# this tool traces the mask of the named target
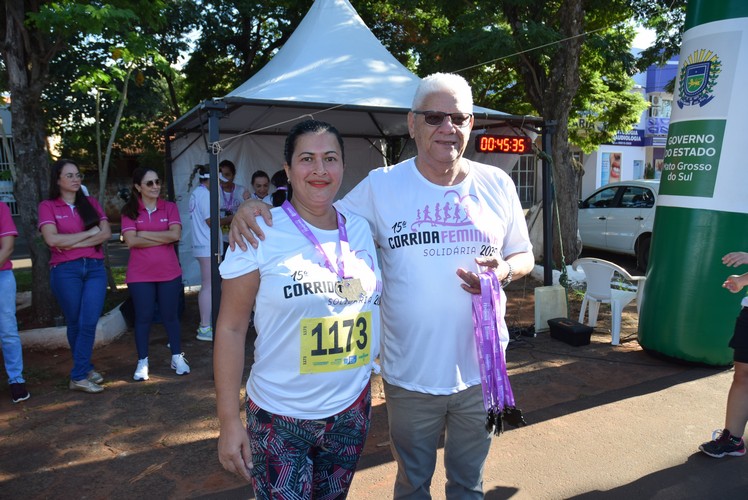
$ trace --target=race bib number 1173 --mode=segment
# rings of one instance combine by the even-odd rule
[[[331,372],[361,367],[369,363],[370,359],[371,317],[371,311],[355,314],[316,318],[304,318],[300,323],[301,346],[300,365],[300,374],[310,373]]]

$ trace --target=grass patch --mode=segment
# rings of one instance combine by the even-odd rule
[[[32,275],[30,267],[29,269],[12,269],[16,280],[17,290],[18,292],[31,291]]]
[[[34,367],[24,366],[24,376],[27,382],[32,381],[30,382],[39,383],[52,379],[58,375],[49,372],[49,371],[38,367]]]

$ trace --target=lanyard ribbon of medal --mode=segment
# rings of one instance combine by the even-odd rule
[[[515,400],[506,370],[506,364],[499,337],[499,327],[502,319],[500,315],[500,282],[493,272],[479,274],[481,293],[472,295],[472,307],[475,338],[478,356],[481,377],[484,406],[487,413],[486,430],[498,436],[504,430],[503,426],[504,422],[517,427],[526,425],[521,410],[515,407]]]
[[[223,203],[223,207],[225,210],[229,210],[233,211],[234,209],[234,194],[236,190],[236,187],[234,187],[230,194],[230,196],[227,200],[226,193],[222,188],[220,190],[222,195]]]
[[[299,231],[312,243],[324,263],[325,267],[339,277],[335,288],[337,295],[350,301],[356,301],[360,299],[365,295],[360,280],[345,275],[345,265],[344,263],[346,256],[350,254],[350,247],[344,220],[341,214],[336,210],[338,232],[341,250],[341,257],[338,261],[337,269],[311,230],[291,204],[291,203],[285,200],[281,206]]]

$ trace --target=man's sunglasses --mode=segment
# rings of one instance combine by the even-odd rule
[[[415,114],[420,114],[424,116],[425,123],[432,126],[441,126],[447,116],[449,116],[452,124],[457,127],[462,127],[468,125],[472,116],[470,113],[447,113],[435,111],[411,111]]]
[[[144,183],[149,188],[154,186],[154,183],[156,186],[160,186],[161,184],[161,180],[159,179],[153,179],[155,180],[150,180]]]

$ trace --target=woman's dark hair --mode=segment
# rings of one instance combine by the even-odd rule
[[[345,161],[345,156],[343,140],[338,130],[330,124],[325,122],[314,120],[306,120],[295,125],[290,131],[286,139],[284,149],[284,157],[286,164],[291,165],[294,151],[296,146],[297,139],[301,136],[310,133],[320,134],[327,132],[332,133],[336,138],[340,146],[341,153],[343,164]]]
[[[276,188],[283,187],[288,185],[288,178],[286,173],[284,169],[281,169],[273,174],[270,181]]]
[[[273,174],[270,181],[276,187],[276,191],[271,194],[273,207],[281,206],[285,200],[291,201],[292,191],[291,187],[288,183],[288,179],[285,170],[282,169]]]
[[[100,220],[100,216],[88,199],[83,193],[81,188],[76,192],[74,204],[84,224],[84,229],[87,230],[99,224]],[[63,168],[69,164],[75,166],[80,173],[80,167],[72,160],[62,158],[53,163],[51,169],[49,195],[49,200],[54,200],[62,196],[58,182],[60,179]]]
[[[196,176],[201,176],[209,173],[210,169],[209,165],[205,165],[197,164],[193,169],[188,182],[188,190],[192,188],[193,181]],[[202,182],[204,179],[199,178],[197,182]]]
[[[235,165],[232,161],[228,160],[223,160],[218,164],[219,172],[221,168],[225,167],[229,168],[232,173],[232,175],[236,176],[236,169]]]
[[[148,167],[138,167],[133,172],[133,179],[130,194],[128,199],[121,209],[121,214],[124,215],[133,220],[137,220],[140,200],[141,196],[140,192],[135,188],[136,185],[140,185],[145,175],[149,172],[157,173],[155,169]]]
[[[253,185],[255,180],[260,177],[265,178],[270,179],[267,173],[262,170],[256,170],[251,177],[251,184]]]

